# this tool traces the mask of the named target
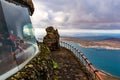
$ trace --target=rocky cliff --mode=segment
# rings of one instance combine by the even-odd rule
[[[60,48],[59,41],[59,36],[57,28],[56,30],[51,26],[49,27],[47,27],[46,30],[47,33],[43,40],[43,43],[47,45],[50,49],[52,51],[56,50]]]

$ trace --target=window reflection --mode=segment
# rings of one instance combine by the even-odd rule
[[[21,64],[36,53],[37,49],[37,46],[36,41],[34,36],[34,32],[32,26],[29,16],[29,14],[27,8],[25,8],[20,6],[14,5],[16,4],[9,3],[3,0],[0,0],[0,75],[1,75],[12,69]]]

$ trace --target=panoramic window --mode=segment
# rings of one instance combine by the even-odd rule
[[[16,67],[19,69],[19,67],[17,66],[21,65],[27,60],[31,57],[37,53],[37,45],[35,41],[36,41],[35,39],[33,30],[29,15],[28,9],[24,7],[22,7],[18,5],[16,5],[12,3],[7,2],[3,0],[0,0],[0,75],[2,75]]]

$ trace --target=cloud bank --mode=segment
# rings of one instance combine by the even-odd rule
[[[52,25],[56,27],[56,28],[63,29],[97,29],[120,29],[120,4],[119,6],[120,0],[51,0],[34,0],[35,7],[35,11],[33,16],[31,18],[34,28],[35,27],[45,28],[47,26]]]

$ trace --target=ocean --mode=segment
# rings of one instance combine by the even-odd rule
[[[120,34],[102,34],[96,35],[96,36],[91,34],[87,36],[81,36],[78,34],[79,35],[72,36],[74,38],[81,39],[94,40],[102,40],[111,38],[115,38],[120,39]],[[71,36],[61,36],[64,37],[71,37]]]
[[[72,42],[71,44],[80,50],[90,61],[96,68],[105,72],[110,73],[110,74],[115,76],[120,77],[120,50],[110,50],[106,49],[94,48],[84,48],[80,46],[76,43]]]

